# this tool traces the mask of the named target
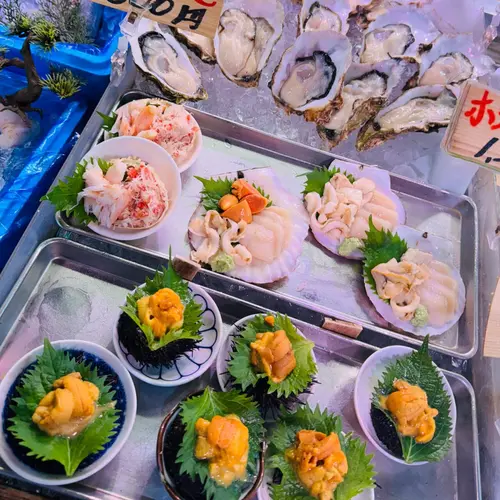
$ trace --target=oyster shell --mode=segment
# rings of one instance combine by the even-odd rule
[[[299,16],[299,33],[306,31],[318,31],[331,30],[346,34],[349,28],[348,18],[351,8],[350,4],[348,0],[304,0],[302,6]]]
[[[360,63],[374,63],[395,57],[410,57],[419,60],[422,45],[427,46],[439,36],[439,32],[430,19],[424,12],[413,7],[396,6],[376,18],[369,26],[364,38],[363,48],[360,57]]]
[[[190,30],[184,30],[175,28],[171,28],[173,34],[176,39],[190,49],[204,62],[210,64],[216,64],[215,49],[213,39],[206,37],[195,32],[191,32]]]
[[[341,108],[333,113],[329,122],[317,128],[319,135],[329,143],[330,147],[334,147],[348,136],[352,132],[374,117],[381,108],[386,104],[391,93],[396,86],[409,80],[418,70],[418,64],[401,60],[393,59],[374,64],[352,64],[347,73],[344,86],[341,95],[343,103]]]
[[[284,19],[284,10],[280,0],[229,0],[225,5],[225,9],[220,19],[218,28],[214,41],[216,58],[221,70],[226,77],[238,85],[245,87],[254,87],[258,85],[261,73],[269,58],[275,44],[282,34]]]
[[[130,39],[131,51],[137,68],[148,78],[152,79],[162,90],[166,97],[178,104],[188,100],[194,101],[206,99],[208,95],[202,85],[200,73],[195,69],[185,51],[173,36],[161,31],[157,24],[148,22],[144,23],[141,21],[137,34]]]
[[[419,78],[419,85],[458,85],[470,78],[476,78],[482,76],[487,73],[494,71],[494,63],[490,58],[479,52],[475,45],[472,34],[461,34],[456,36],[444,35],[441,36],[434,42],[431,50],[422,54]]]
[[[405,92],[389,106],[379,112],[376,117],[363,126],[357,138],[356,147],[359,151],[367,150],[395,137],[400,134],[414,131],[429,132],[448,125],[452,116],[457,100],[455,93],[450,88],[440,85],[416,87]]]
[[[270,86],[275,101],[287,111],[303,115],[307,121],[328,122],[333,111],[339,108],[342,103],[340,94],[345,75],[352,59],[352,47],[346,36],[333,31],[306,31],[299,36],[293,45],[285,51],[273,74]]]

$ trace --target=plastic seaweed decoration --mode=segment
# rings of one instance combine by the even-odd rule
[[[81,90],[81,88],[85,83],[70,70],[68,68],[61,70],[54,67],[51,67],[50,73],[46,77],[42,79],[43,86],[57,95],[62,99],[69,98]]]

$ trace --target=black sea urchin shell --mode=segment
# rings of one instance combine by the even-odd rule
[[[383,411],[372,405],[370,411],[371,420],[375,431],[378,438],[393,455],[399,458],[403,458],[401,443],[395,427],[391,420],[387,417]]]
[[[190,339],[183,339],[172,342],[166,346],[154,351],[150,350],[144,333],[126,313],[122,312],[119,319],[117,328],[119,340],[129,354],[133,356],[139,363],[143,363],[148,366],[158,366],[163,365],[169,367],[181,356],[185,353],[194,349],[198,341]]]

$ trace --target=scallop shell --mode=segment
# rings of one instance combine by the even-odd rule
[[[342,103],[340,95],[346,72],[352,62],[352,45],[345,35],[331,31],[306,31],[297,38],[294,44],[285,51],[273,74],[272,80],[269,85],[276,103],[287,111],[302,115],[308,121],[328,122],[332,112],[340,107]],[[336,73],[332,84],[326,96],[311,100],[305,104],[294,108],[284,101],[280,93],[283,85],[290,76],[291,71],[297,59],[314,57],[317,52],[327,54],[335,67]]]
[[[421,10],[411,6],[397,6],[391,8],[377,17],[374,21],[370,23],[366,31],[362,51],[360,57],[360,62],[365,63],[371,63],[386,59],[393,57],[410,57],[419,60],[422,47],[430,44],[441,34],[427,15]],[[375,60],[367,54],[366,50],[368,41],[370,34],[376,30],[389,26],[390,25],[406,25],[409,29],[407,42],[403,50],[398,53],[386,54],[382,59],[378,58]]]
[[[304,0],[299,15],[299,33],[310,30],[312,29],[306,29],[307,20],[311,10],[316,4],[332,12],[336,17],[336,21],[340,24],[339,29],[333,30],[346,35],[349,28],[348,18],[351,10],[351,6],[348,0]],[[321,28],[320,31],[329,28]]]
[[[207,99],[208,95],[202,85],[201,76],[197,69],[193,66],[188,56],[183,48],[175,38],[171,35],[162,31],[156,23],[142,19],[136,33],[129,41],[133,58],[138,69],[144,74],[146,78],[153,80],[161,89],[167,98],[179,104],[187,100],[194,101]],[[180,69],[192,78],[192,81],[195,87],[192,91],[186,90],[186,86],[179,82],[179,86],[173,86],[172,81],[167,82],[164,75],[155,67],[155,60],[150,63],[144,59],[143,48],[147,40],[152,40],[158,47],[151,48],[150,52],[154,53],[158,58],[165,54],[160,48],[169,46],[176,55],[176,61]]]
[[[259,265],[252,263],[247,266],[239,266],[224,274],[251,283],[261,284],[270,283],[286,277],[294,270],[302,250],[303,243],[308,233],[308,215],[300,199],[293,196],[283,187],[271,168],[258,168],[244,171],[244,179],[262,188],[272,201],[274,206],[286,209],[292,214],[293,230],[289,245],[277,259],[271,263],[264,263]],[[196,249],[200,246],[202,239],[191,233],[189,235],[191,246]],[[205,211],[201,204],[194,213],[192,218],[203,215]],[[225,178],[232,175],[224,174]]]
[[[215,53],[220,69],[227,78],[237,84],[244,87],[254,87],[258,86],[261,73],[266,65],[276,43],[282,35],[285,15],[283,6],[280,0],[226,0],[224,3],[224,8],[214,40]],[[266,21],[273,30],[272,34],[267,41],[261,52],[257,66],[257,70],[254,74],[239,77],[231,73],[222,60],[221,47],[221,34],[224,28],[221,23],[226,12],[231,9],[240,10],[254,20],[260,19]],[[235,53],[236,49],[232,45],[230,53]]]
[[[391,189],[391,179],[388,172],[379,168],[366,166],[359,164],[355,164],[341,160],[336,160],[331,163],[330,167],[335,167],[352,175],[357,179],[363,177],[368,178],[376,184],[378,190],[394,202],[398,216],[398,225],[405,224],[406,216],[405,210],[400,199]],[[334,241],[321,231],[316,231],[311,228],[311,231],[318,242],[323,246],[336,255],[339,255],[338,250],[340,243]],[[364,257],[360,250],[357,250],[345,258],[353,260],[360,260]]]
[[[318,135],[328,142],[330,147],[334,147],[347,138],[349,134],[363,125],[377,114],[388,101],[396,86],[403,85],[414,77],[418,70],[418,64],[404,59],[392,59],[373,64],[353,63],[347,72],[341,95],[343,102],[342,107],[333,113],[328,123],[317,126]],[[365,81],[364,88],[359,85]],[[370,84],[366,84],[369,78]],[[353,90],[348,92],[352,86]]]
[[[451,85],[458,85],[470,78],[477,78],[494,71],[495,65],[491,58],[481,53],[474,41],[472,34],[469,33],[452,36],[453,35],[441,35],[433,44],[431,50],[422,54],[419,76],[419,85],[432,85],[436,84]],[[471,65],[470,71],[463,73],[458,79],[442,81],[431,80],[427,77],[425,82],[421,81],[427,70],[440,58],[454,53],[461,53],[466,59],[466,63]]]
[[[376,117],[371,120],[362,127],[358,135],[356,143],[356,147],[360,152],[379,145],[401,134],[418,131],[427,133],[448,125],[452,116],[456,103],[456,92],[453,88],[440,85],[426,86],[416,87],[405,92],[390,105],[379,112]],[[407,105],[410,101],[419,98],[426,98],[434,100],[441,99],[442,105],[446,108],[446,112],[438,119],[430,118],[418,124],[413,124],[401,122],[397,129],[393,128],[383,128],[379,120],[390,112]]]
[[[378,313],[387,321],[393,325],[405,331],[418,336],[436,336],[444,333],[457,323],[465,310],[466,298],[466,289],[459,270],[450,263],[447,263],[451,269],[453,277],[458,284],[458,307],[453,319],[440,327],[433,327],[429,325],[422,327],[416,327],[408,321],[403,321],[395,316],[389,304],[379,297],[365,280],[365,289],[368,296]],[[409,248],[416,248],[422,251],[435,254],[437,248],[433,245],[431,237],[424,238],[422,232],[407,226],[402,226],[397,229],[396,233],[407,242]]]

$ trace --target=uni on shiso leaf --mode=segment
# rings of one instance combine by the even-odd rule
[[[63,350],[56,350],[45,338],[43,353],[24,374],[16,387],[11,408],[13,415],[9,420],[11,424],[7,429],[23,447],[29,450],[28,455],[45,462],[50,461],[58,461],[63,467],[67,477],[73,476],[82,462],[88,457],[102,450],[104,446],[116,433],[119,410],[115,408],[114,393],[106,378],[98,374],[97,368],[90,363],[80,362]]]
[[[442,460],[449,452],[452,441],[451,399],[444,386],[439,370],[434,364],[428,352],[428,335],[419,350],[400,358],[388,365],[373,393],[371,412],[372,422],[378,438],[392,454],[408,463],[421,462],[436,462]],[[410,395],[412,402],[412,418],[407,420],[407,406],[405,402]]]
[[[237,500],[254,485],[259,469],[259,457],[264,436],[263,422],[256,404],[251,398],[237,391],[217,392],[208,386],[201,395],[189,398],[181,404],[180,418],[183,426],[178,431],[183,433],[182,443],[178,451],[176,463],[181,465],[178,471],[179,480],[187,477],[196,485],[201,483],[200,497],[217,500]],[[223,449],[227,453],[219,453]]]
[[[340,417],[330,413],[326,410],[321,411],[318,405],[315,409],[306,406],[298,408],[295,413],[282,413],[269,439],[269,451],[266,466],[274,470],[273,481],[270,487],[272,500],[327,498],[334,500],[350,500],[364,491],[375,486],[374,478],[375,474],[372,462],[373,455],[366,454],[366,444],[351,433],[346,434],[342,430],[342,422]],[[326,474],[332,479],[317,481],[311,487],[311,477],[316,471],[321,478]],[[305,461],[309,464],[305,473],[300,465]],[[321,460],[317,459],[318,453],[311,453],[311,450],[321,451]]]
[[[274,415],[282,405],[286,409],[290,409],[300,402],[299,395],[309,393],[311,385],[315,382],[317,368],[313,355],[314,343],[301,335],[288,317],[278,313],[270,315],[256,315],[239,328],[238,333],[234,337],[228,363],[229,385],[249,395],[256,400],[264,415],[269,411]]]
[[[202,306],[194,300],[187,283],[177,274],[171,264],[167,268],[163,267],[155,273],[153,279],[146,278],[145,284],[137,288],[127,296],[126,305],[122,307],[123,312],[119,319],[117,329],[120,342],[137,361],[149,366],[158,366],[162,365],[170,367],[174,361],[185,353],[193,350],[202,338],[199,332],[202,325]]]

